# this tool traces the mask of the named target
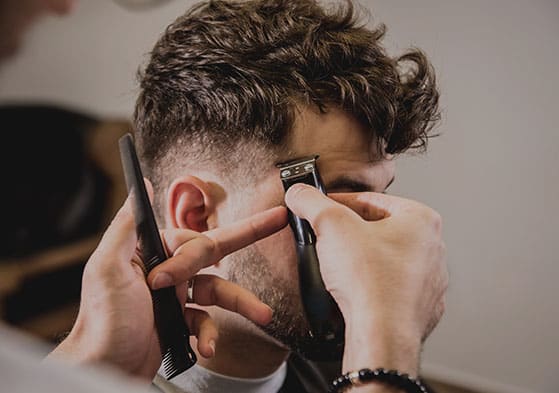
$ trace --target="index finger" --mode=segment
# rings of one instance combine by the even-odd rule
[[[205,236],[212,240],[214,246],[212,250],[214,258],[216,261],[231,253],[247,246],[276,232],[286,226],[287,222],[287,211],[285,207],[279,206],[256,214],[231,225],[214,229],[205,233]]]
[[[153,289],[174,285],[186,281],[203,268],[213,265],[227,255],[266,237],[285,227],[287,223],[287,212],[285,208],[280,206],[259,213],[230,225],[208,231],[188,241],[178,248],[172,257],[152,270],[148,276],[148,281]]]
[[[384,197],[386,195],[370,192],[359,192],[357,193],[329,193],[328,197],[350,208],[365,220],[368,221],[374,221],[381,220],[391,215],[390,212],[387,208],[388,203]]]

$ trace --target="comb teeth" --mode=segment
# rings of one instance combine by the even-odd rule
[[[170,379],[180,374],[192,366],[196,361],[186,349],[184,343],[187,338],[185,338],[180,341],[175,342],[174,345],[169,345],[164,349],[162,348],[163,359],[162,361],[165,378]]]
[[[163,357],[163,367],[166,379],[170,379],[180,374],[189,368],[197,361],[190,358],[186,354],[182,353],[178,353],[171,348],[170,347]]]

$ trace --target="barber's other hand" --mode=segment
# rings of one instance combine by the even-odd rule
[[[77,319],[69,335],[48,357],[63,357],[78,364],[91,363],[110,364],[131,375],[151,380],[160,366],[161,358],[157,335],[155,330],[151,296],[137,251],[137,241],[131,203],[129,197],[105,233],[99,245],[86,264],[83,275],[80,308]],[[186,285],[184,281],[195,275],[201,268],[216,263],[225,255],[273,233],[286,225],[286,208],[274,208],[219,230],[209,231],[203,234],[187,230],[174,230],[162,231],[162,240],[171,258],[164,263],[181,268],[183,280],[176,280],[177,294],[183,305],[186,297]],[[216,305],[239,313],[259,324],[268,324],[271,319],[272,310],[248,291],[232,283],[211,275],[197,276],[194,297],[197,303],[203,305]],[[187,307],[185,318],[192,334],[198,336],[197,345],[198,352],[205,357],[213,357],[217,330],[207,312]]]
[[[297,215],[309,221],[317,236],[317,248],[321,272],[325,285],[339,305],[346,323],[346,347],[344,355],[344,370],[351,371],[366,367],[373,368],[380,367],[393,368],[417,376],[419,354],[423,340],[428,336],[440,319],[444,311],[444,297],[448,282],[444,245],[441,235],[441,218],[435,211],[420,203],[402,198],[372,192],[324,195],[313,187],[298,184],[291,187],[286,194],[286,205]]]

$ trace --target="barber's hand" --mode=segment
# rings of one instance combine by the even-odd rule
[[[444,244],[441,237],[441,218],[435,211],[420,203],[393,196],[376,193],[331,194],[328,198],[313,187],[298,184],[291,187],[286,194],[286,205],[297,215],[308,220],[316,233],[321,272],[325,285],[339,305],[346,323],[346,347],[344,355],[344,370],[351,371],[366,367],[373,368],[379,367],[394,368],[412,375],[417,375],[419,354],[422,343],[438,322],[444,312],[444,297],[448,282]]]
[[[48,357],[61,356],[77,363],[108,363],[129,374],[151,380],[160,366],[161,356],[154,321],[151,297],[137,252],[137,241],[130,197],[129,197],[105,233],[98,247],[90,258],[84,269],[80,308],[76,322],[69,335]],[[159,283],[153,283],[153,277],[160,269],[155,269],[149,281],[153,286],[177,285],[177,294],[183,305],[186,299],[186,280],[192,277],[202,268],[216,263],[227,254],[246,246],[279,230],[286,225],[286,208],[279,207],[268,210],[232,225],[203,233],[186,230],[162,231],[162,238],[170,258],[164,264],[180,269],[182,277],[171,282],[163,276],[158,277]],[[232,283],[211,275],[198,275],[196,279],[194,298],[199,305],[215,305],[237,312],[258,324],[268,324],[272,315],[271,309],[246,290]],[[206,358],[214,355],[217,329],[207,313],[198,309],[188,308],[185,313],[185,319],[192,333],[198,337],[198,352]]]

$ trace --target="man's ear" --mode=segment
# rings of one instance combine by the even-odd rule
[[[188,229],[203,232],[208,230],[208,218],[213,211],[214,207],[209,184],[194,176],[185,176],[175,180],[171,185],[168,192],[168,210],[171,225],[176,228]]]

